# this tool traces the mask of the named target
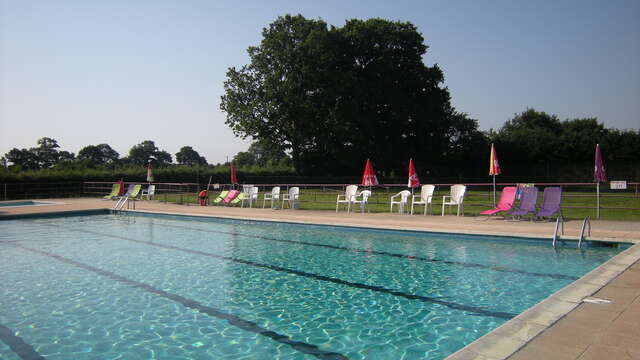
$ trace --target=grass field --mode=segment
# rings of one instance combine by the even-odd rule
[[[632,193],[627,193],[623,195],[601,194],[601,219],[610,220],[640,221],[640,197]],[[586,217],[596,218],[596,195],[592,192],[564,192],[561,206],[563,215],[567,219],[582,219]],[[334,189],[301,189],[300,196],[300,210],[320,210],[335,211],[336,205],[336,198],[338,194],[344,194]],[[478,216],[480,211],[492,208],[492,192],[486,191],[466,191],[464,211],[465,216]],[[389,212],[389,202],[391,196],[402,189],[373,189],[373,195],[369,200],[369,204],[366,210],[374,213]],[[156,200],[174,203],[182,203],[197,204],[197,197],[195,193],[182,193],[178,194],[158,194]],[[441,214],[443,195],[449,195],[448,191],[435,191],[431,213],[437,215]],[[263,193],[261,191],[257,207],[262,207]],[[542,188],[539,195],[538,204],[542,204]],[[419,207],[416,213],[422,214],[423,208]],[[615,208],[635,208],[635,210],[629,209],[612,209]],[[452,213],[455,214],[455,208],[451,207]],[[344,211],[344,205],[341,205],[341,211]],[[213,198],[218,193],[211,193]]]

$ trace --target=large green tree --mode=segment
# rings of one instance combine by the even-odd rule
[[[58,150],[60,146],[56,140],[48,137],[43,137],[37,141],[37,147],[33,147],[29,149],[21,149],[13,148],[4,156],[12,163],[19,166],[24,169],[28,169],[32,170],[37,169],[47,169],[53,167],[57,162],[62,160],[67,161],[71,161],[76,158],[72,152]]]
[[[146,165],[150,159],[155,167],[159,167],[171,164],[172,160],[171,154],[165,151],[160,150],[155,144],[154,141],[146,140],[141,143],[135,145],[129,150],[128,161],[134,164],[141,165]]]
[[[116,162],[119,158],[119,154],[115,150],[105,143],[106,144],[93,145],[89,145],[81,149],[78,153],[77,159],[81,161],[87,161],[93,165],[103,165],[110,164]]]
[[[343,28],[329,27],[323,21],[288,15],[279,18],[263,31],[263,38],[259,46],[249,48],[250,63],[238,69],[230,67],[225,84],[225,94],[222,98],[221,109],[227,113],[227,123],[238,136],[264,140],[277,144],[291,154],[295,170],[304,173],[328,173],[341,174],[360,170],[367,156],[374,159],[379,170],[392,169],[398,165],[399,159],[418,158],[426,154],[439,157],[450,152],[452,144],[448,136],[455,124],[454,119],[466,115],[457,113],[450,104],[448,90],[441,86],[444,79],[442,71],[436,66],[426,66],[422,61],[427,49],[422,36],[411,23],[377,19],[348,21]]]
[[[198,155],[200,154],[190,146],[185,146],[180,149],[178,153],[175,154],[176,158],[176,163],[184,165],[207,165],[207,161],[206,161],[205,157]]]

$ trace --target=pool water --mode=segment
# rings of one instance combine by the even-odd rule
[[[55,203],[38,201],[27,200],[23,200],[25,201],[0,201],[0,207],[14,207],[33,206],[53,205],[57,203]]]
[[[441,359],[492,330],[622,251],[625,247],[552,248],[548,242],[510,238],[377,230],[155,215],[96,215],[0,221],[0,359],[46,358],[55,359]]]

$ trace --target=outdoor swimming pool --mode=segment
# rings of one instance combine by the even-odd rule
[[[548,242],[512,238],[392,231],[140,214],[136,215],[97,215],[0,221],[0,359],[12,359],[152,359],[442,359],[575,280],[627,247],[551,248]]]

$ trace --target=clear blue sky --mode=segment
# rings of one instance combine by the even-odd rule
[[[474,0],[470,1],[276,1],[155,1],[64,1],[0,0],[0,156],[14,147],[32,147],[40,137],[54,137],[64,150],[76,152],[86,145],[108,143],[124,157],[132,146],[146,139],[154,140],[160,148],[173,154],[188,144],[214,164],[247,149],[249,142],[236,139],[224,124],[225,114],[218,109],[227,67],[248,64],[247,48],[260,42],[262,28],[286,13],[321,19],[332,25],[342,26],[346,19],[378,17],[415,23],[430,48],[424,60],[429,65],[436,63],[443,69],[454,107],[478,120],[482,129],[498,128],[513,115],[530,107],[565,118],[597,117],[606,127],[640,129],[640,1],[565,1]]]

